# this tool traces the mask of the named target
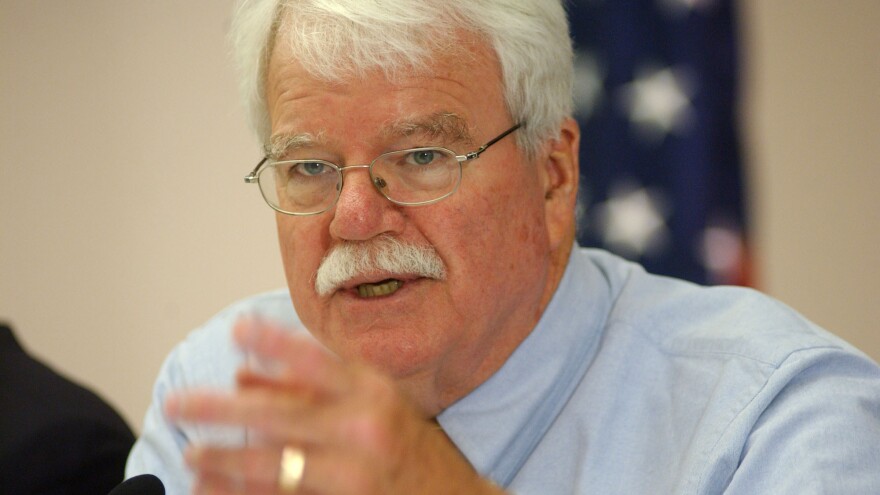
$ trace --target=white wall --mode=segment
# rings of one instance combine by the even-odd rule
[[[273,217],[254,188],[241,181],[260,154],[239,105],[224,38],[229,20],[229,3],[212,0],[121,2],[108,0],[44,1],[0,0],[0,317],[13,323],[26,346],[61,370],[101,392],[139,429],[155,374],[168,350],[189,331],[235,298],[284,285],[274,237]],[[741,3],[746,53],[746,117],[759,281],[765,289],[880,359],[880,305],[873,302],[880,290],[880,258],[873,251],[880,242],[880,143],[880,36],[880,3],[873,0],[748,0]]]
[[[216,311],[243,295],[284,285],[274,237],[274,219],[254,188],[241,180],[262,154],[249,133],[240,105],[224,39],[229,20],[229,2],[203,1],[0,1],[0,140],[0,317],[11,321],[28,347],[74,377],[94,386],[119,407],[134,426],[140,424],[159,365],[174,343]]]
[[[880,3],[875,0],[749,0],[742,2],[745,56],[747,60],[745,121],[748,140],[760,283],[763,288],[880,360],[880,254],[880,44]]]

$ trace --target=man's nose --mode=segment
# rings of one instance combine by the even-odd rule
[[[400,211],[400,207],[385,198],[376,188],[366,167],[354,167],[343,170],[343,186],[333,212],[333,218],[330,224],[330,234],[339,239],[356,241],[367,240],[384,233],[400,233],[403,227],[403,216]]]

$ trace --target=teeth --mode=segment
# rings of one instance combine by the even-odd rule
[[[398,280],[391,279],[377,284],[362,284],[357,287],[359,296],[365,298],[389,295],[397,291],[403,283]]]

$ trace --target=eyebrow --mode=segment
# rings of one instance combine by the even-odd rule
[[[431,140],[441,140],[445,143],[452,143],[459,142],[473,145],[474,142],[467,123],[464,118],[454,113],[448,112],[438,112],[427,116],[411,119],[402,119],[392,122],[382,130],[383,136],[389,137],[422,135]],[[305,148],[314,147],[319,147],[325,143],[325,131],[320,131],[317,135],[309,133],[283,134],[277,134],[270,137],[268,144],[264,146],[265,155],[272,160],[277,160],[294,151]]]
[[[420,134],[432,139],[439,139],[449,142],[461,142],[469,144],[474,143],[466,120],[457,114],[449,112],[438,112],[427,116],[415,119],[405,119],[392,122],[390,126],[385,129],[384,134],[391,136],[402,136],[407,137]]]
[[[287,134],[277,134],[270,137],[268,144],[264,146],[264,151],[267,157],[273,160],[277,160],[287,154],[293,151],[304,148],[317,146],[323,143],[323,138],[324,132],[322,131],[316,135],[309,133]]]

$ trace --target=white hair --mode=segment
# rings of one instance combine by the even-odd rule
[[[282,38],[293,47],[297,61],[315,78],[332,81],[378,69],[391,78],[406,71],[428,71],[432,56],[455,48],[460,30],[476,34],[493,48],[500,64],[503,79],[505,103],[512,120],[527,123],[517,134],[518,145],[529,156],[534,156],[547,139],[557,138],[562,120],[571,115],[572,101],[573,56],[566,15],[561,0],[242,0],[237,8],[231,35],[237,64],[241,73],[241,86],[255,131],[264,145],[268,143],[270,128],[265,98],[265,81],[269,59],[276,43]]]
[[[336,245],[322,260],[316,274],[315,285],[317,294],[327,296],[347,282],[359,276],[368,276],[377,273],[384,273],[400,275],[410,275],[441,280],[446,277],[445,266],[437,251],[430,245],[418,246],[402,242],[396,238],[386,234],[364,242],[346,242]]]

